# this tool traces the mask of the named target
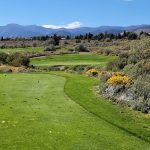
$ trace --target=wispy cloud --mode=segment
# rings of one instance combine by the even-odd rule
[[[55,25],[43,25],[43,27],[48,28],[57,29],[64,28],[69,29],[73,29],[81,27],[82,24],[80,22],[76,21],[71,23],[70,23],[66,25],[57,25],[59,26]]]

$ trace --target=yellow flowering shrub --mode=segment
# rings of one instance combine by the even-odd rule
[[[119,76],[126,76],[125,73],[121,72],[115,72],[114,75]]]
[[[92,76],[97,76],[98,75],[98,71],[95,69],[89,69],[86,73],[87,75]]]
[[[117,72],[113,74],[107,81],[108,84],[115,85],[129,85],[133,83],[133,80],[128,76],[121,72]]]

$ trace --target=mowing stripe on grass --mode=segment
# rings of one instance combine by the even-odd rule
[[[103,98],[99,98],[98,96],[94,95],[93,90],[92,88],[97,84],[98,80],[79,75],[73,75],[63,74],[67,79],[65,86],[65,91],[68,96],[77,103],[91,113],[111,124],[124,131],[128,134],[136,137],[149,143],[150,143],[150,131],[149,133],[150,127],[149,129],[150,120],[142,117],[138,118],[134,114],[120,107],[115,105],[115,106],[108,102]],[[144,128],[145,124],[147,124],[147,128],[146,129]],[[120,113],[121,112],[123,112],[124,110],[124,114]],[[130,116],[134,115],[134,117]]]

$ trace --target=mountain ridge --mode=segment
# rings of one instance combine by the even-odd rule
[[[122,27],[124,26],[108,26],[90,27],[81,27],[73,29],[60,28],[58,29],[46,28],[41,26],[35,25],[21,25],[13,23],[2,26],[0,26],[0,37],[4,37],[5,38],[9,37],[10,38],[23,37],[27,38],[35,36],[44,36],[48,35],[50,36],[55,34],[65,36],[69,35],[70,36],[77,36],[77,35],[89,33],[89,32],[93,34],[106,33],[104,32],[116,34],[121,33],[124,31],[127,31],[134,32],[138,33],[142,31],[150,33],[150,25],[137,25]]]

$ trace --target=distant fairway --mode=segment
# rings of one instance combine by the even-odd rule
[[[40,47],[28,47],[24,48],[2,48],[4,49],[0,48],[0,52],[5,52],[10,53],[21,52],[25,53],[26,52],[42,52],[44,48]]]
[[[46,66],[63,65],[98,65],[98,64],[102,66],[106,65],[106,63],[112,60],[114,60],[117,58],[113,56],[105,56],[99,55],[88,53],[82,53],[80,54],[76,54],[60,55],[54,55],[46,57],[35,58],[31,59],[31,64],[35,66]]]
[[[132,132],[145,137],[149,135],[148,131],[150,127],[142,128],[143,125],[148,126],[149,120],[143,118],[132,120],[128,114],[119,114],[120,110],[118,106],[115,106],[94,95],[92,89],[94,85],[97,81],[80,75],[60,74],[58,73],[57,75],[43,74],[0,74],[0,117],[0,149],[3,150],[56,150],[149,150],[149,143],[117,127],[118,126],[126,127]],[[138,120],[141,120],[140,125],[138,125]],[[126,126],[127,123],[130,126]],[[132,131],[133,127],[135,130]]]

